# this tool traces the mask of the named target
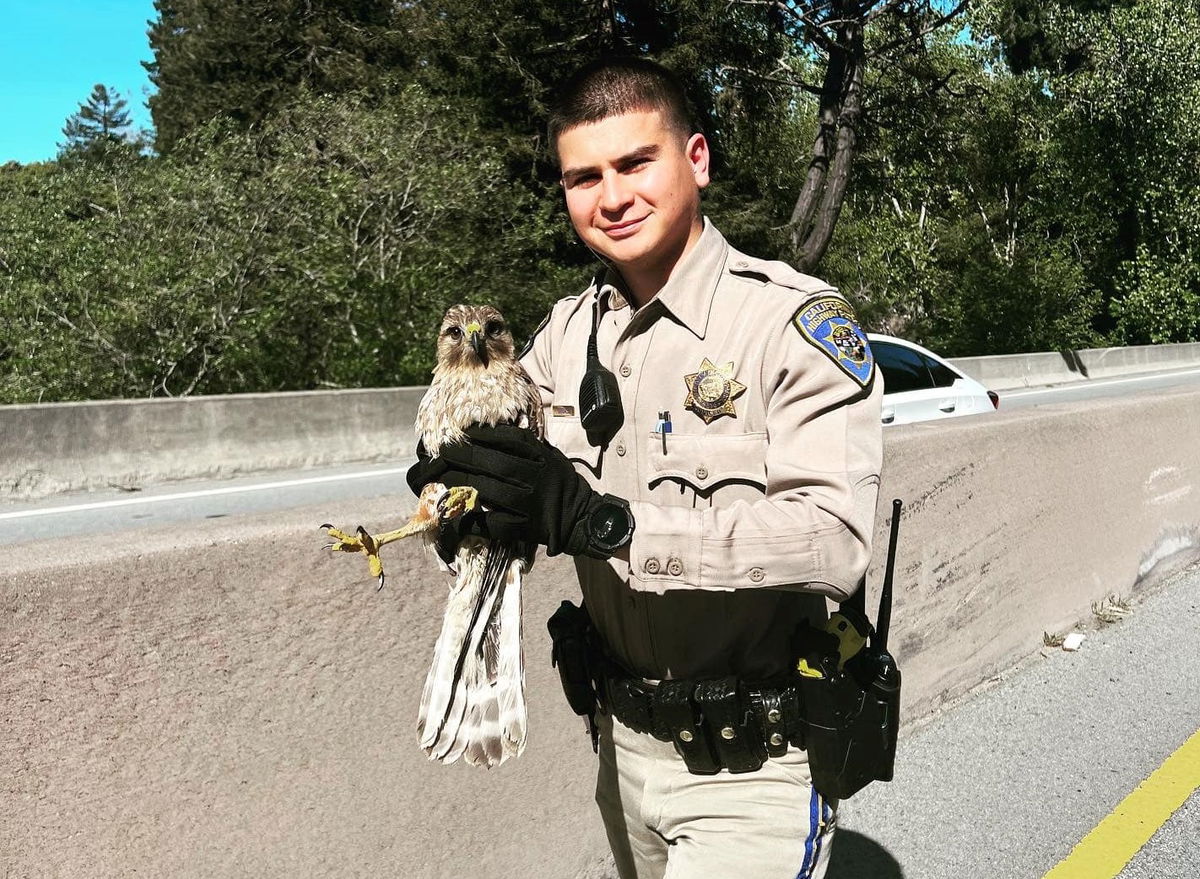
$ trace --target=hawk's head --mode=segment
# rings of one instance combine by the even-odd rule
[[[446,313],[443,319],[437,343],[437,360],[439,367],[486,367],[489,362],[495,360],[513,360],[515,351],[514,340],[501,313],[492,306],[453,305]]]

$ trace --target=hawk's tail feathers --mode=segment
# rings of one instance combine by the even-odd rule
[[[484,571],[488,553],[484,541],[468,537],[458,548],[458,573],[447,599],[442,628],[434,648],[434,655],[422,694],[418,717],[419,742],[423,748],[432,748],[441,736],[461,675],[463,654],[468,645],[472,628],[477,619],[484,582]]]
[[[499,613],[508,582],[507,571],[512,562],[512,551],[501,545],[483,541],[464,542],[458,553],[459,578],[447,606],[443,632],[446,642],[439,638],[422,702],[419,724],[420,740],[431,759],[452,762],[465,753],[468,762],[491,766],[503,761],[505,751],[501,742],[496,686],[499,648]]]
[[[525,745],[527,726],[527,707],[525,697],[525,675],[523,661],[522,630],[522,583],[525,564],[519,557],[510,563],[499,615],[499,652],[497,674],[497,694],[504,758],[520,755]]]

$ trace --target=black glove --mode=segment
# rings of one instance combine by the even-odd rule
[[[522,541],[544,545],[548,556],[564,553],[576,556],[589,551],[587,519],[604,497],[592,489],[562,452],[536,437],[530,430],[508,425],[489,426],[476,425],[467,429],[468,443],[443,445],[437,458],[431,458],[418,447],[418,462],[407,472],[408,483],[416,494],[431,481],[450,486],[468,485],[478,490],[480,503],[486,509],[476,527],[486,536],[506,542]]]
[[[442,519],[433,548],[444,563],[450,566],[456,560],[457,548],[465,536],[488,536],[483,511],[474,510],[452,519]],[[425,485],[434,482],[440,482],[447,471],[445,462],[429,455],[422,442],[418,441],[416,452],[418,460],[407,472],[406,479],[414,495],[419,496]]]

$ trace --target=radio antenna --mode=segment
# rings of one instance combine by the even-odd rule
[[[882,587],[873,646],[880,651],[886,651],[890,622],[892,603],[892,594],[894,570],[902,503],[901,499],[894,499],[892,503],[892,516],[890,528],[889,545],[883,585]]]

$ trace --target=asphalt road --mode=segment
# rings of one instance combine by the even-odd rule
[[[894,782],[874,784],[842,805],[829,879],[910,879],[1037,879],[1069,855],[1071,849],[1200,727],[1200,667],[1194,652],[1200,641],[1200,567],[1193,567],[1137,598],[1128,617],[1089,632],[1077,653],[1050,648],[901,737]],[[1119,875],[1120,879],[1196,879],[1200,871],[1200,794],[1196,794],[1165,823]],[[1096,879],[1090,873],[1074,873],[1070,879]]]
[[[1152,373],[1144,375],[1099,379],[1071,384],[1015,390],[999,391],[1001,410],[1015,409],[1061,403],[1103,399],[1107,397],[1146,393],[1166,389],[1200,385],[1200,369],[1190,368]]]
[[[186,482],[80,494],[64,494],[32,503],[0,503],[0,545],[52,537],[123,531],[143,527],[289,509],[309,504],[398,494],[409,497],[403,474],[414,459],[375,465],[357,465],[273,473],[230,480]],[[1113,379],[1101,379],[1081,384],[1001,392],[1001,410],[1023,408],[1146,393],[1190,385],[1200,385],[1200,368]]]

